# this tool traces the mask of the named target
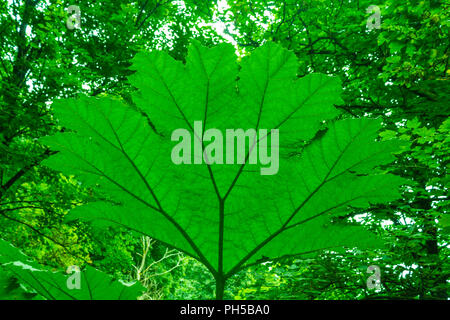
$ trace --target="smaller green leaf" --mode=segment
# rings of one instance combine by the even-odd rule
[[[34,262],[19,250],[7,242],[0,239],[0,268],[7,271],[25,288],[27,292],[36,294],[41,298],[49,300],[133,300],[137,299],[144,289],[139,283],[131,283],[127,284],[120,281],[116,281],[110,276],[89,266],[80,272],[79,277],[80,281],[78,286],[70,286],[71,281],[71,277],[76,277],[76,274],[66,275],[60,272],[52,272],[47,268]],[[7,281],[15,281],[10,279],[6,280],[0,279],[0,283]],[[26,295],[21,298],[25,299]]]

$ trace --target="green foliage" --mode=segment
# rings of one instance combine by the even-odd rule
[[[388,0],[376,3],[367,0],[337,1],[261,1],[235,1],[221,17],[229,28],[234,27],[238,31],[228,34],[243,48],[247,51],[259,46],[264,40],[272,40],[295,52],[300,61],[299,73],[304,76],[312,71],[342,76],[343,82],[343,103],[338,107],[353,115],[361,116],[365,114],[384,115],[388,111],[393,116],[412,118],[419,115],[429,121],[441,121],[449,115],[448,57],[449,7],[447,1],[420,1]],[[380,8],[381,16],[380,29],[368,30],[366,26],[367,20],[371,13],[366,13],[366,9],[375,3]]]
[[[63,268],[74,264],[83,265],[89,262],[116,275],[130,274],[134,258],[130,255],[134,247],[112,249],[118,242],[114,235],[100,236],[101,243],[87,226],[79,223],[67,224],[63,220],[69,209],[95,195],[92,191],[80,187],[77,181],[41,166],[40,162],[51,153],[36,141],[41,136],[62,130],[53,119],[51,105],[54,99],[84,93],[90,95],[100,95],[105,92],[127,96],[132,89],[126,79],[130,72],[131,59],[137,51],[156,47],[169,51],[175,56],[182,58],[188,39],[195,37],[206,43],[218,42],[216,33],[210,29],[196,27],[198,19],[211,9],[209,3],[196,4],[188,2],[184,9],[169,1],[102,1],[94,3],[89,0],[76,2],[81,10],[81,29],[68,30],[66,26],[67,13],[64,9],[73,3],[66,1],[43,2],[39,1],[0,1],[0,193],[0,233],[2,237],[20,248],[28,255],[42,264]],[[157,31],[166,28],[171,34],[178,33],[173,41]],[[114,261],[113,254],[118,254],[123,258]],[[128,236],[124,236],[128,243],[132,242]]]
[[[319,101],[329,97],[326,112],[314,115],[290,133],[293,143],[279,151],[298,167],[309,153],[316,159],[313,151],[332,135],[332,129],[347,118],[378,117],[382,128],[378,140],[391,145],[397,139],[405,142],[392,158],[381,161],[383,165],[371,174],[387,173],[406,178],[398,199],[384,199],[381,204],[370,200],[360,208],[353,203],[332,211],[322,218],[328,226],[373,231],[386,246],[366,249],[359,240],[359,250],[327,250],[318,255],[277,258],[276,254],[259,251],[254,258],[263,258],[228,279],[224,297],[244,299],[448,299],[449,256],[448,247],[448,157],[449,75],[448,2],[388,0],[376,3],[368,1],[299,1],[233,0],[224,8],[215,1],[103,1],[77,0],[81,13],[81,29],[68,30],[66,25],[68,1],[3,1],[0,7],[0,236],[41,265],[63,271],[70,265],[89,265],[123,279],[140,281],[146,288],[140,299],[212,298],[215,279],[201,263],[176,251],[166,260],[167,243],[154,242],[145,255],[139,236],[121,227],[108,228],[86,209],[101,200],[120,206],[120,202],[100,185],[81,183],[73,175],[64,175],[40,164],[54,153],[39,143],[39,138],[72,129],[71,125],[62,125],[53,114],[53,104],[58,99],[78,96],[115,97],[122,108],[138,110],[152,129],[164,130],[172,113],[158,112],[153,101],[161,101],[161,106],[167,107],[167,101],[141,90],[158,66],[140,70],[150,60],[144,50],[182,71],[172,78],[184,95],[180,98],[184,106],[202,101],[205,91],[204,71],[195,63],[200,56],[213,60],[224,48],[223,42],[232,42],[235,46],[227,52],[231,68],[222,68],[220,84],[239,87],[239,96],[261,97],[265,71],[257,65],[267,59],[267,47],[274,42],[294,52],[297,58],[289,58],[290,74],[305,85],[313,78],[330,80],[329,89],[335,93],[318,92]],[[262,206],[280,195],[295,192],[303,186],[297,169],[292,176],[260,193],[247,191],[237,207],[249,206],[256,231],[274,208]],[[237,112],[229,120],[239,126],[249,123],[258,107],[258,101],[223,95],[208,104],[215,109],[220,103],[234,111],[240,106],[248,105],[248,113]],[[0,299],[29,299],[38,296],[25,290],[18,280],[2,270],[0,277]],[[367,290],[365,268],[374,264],[381,266],[382,290]],[[292,88],[279,78],[280,91],[267,91],[268,104],[277,99],[292,102],[299,98],[285,93]],[[367,6],[378,5],[382,13],[380,29],[367,30]],[[214,225],[218,220],[205,222],[197,209],[213,194],[210,189],[197,197],[190,213],[205,225]],[[194,39],[212,50],[196,46],[201,51],[188,53],[188,45]],[[227,211],[238,188],[247,174],[245,169],[226,204]],[[68,221],[77,218],[77,212],[95,223],[92,227],[82,221]],[[244,76],[247,67],[249,77],[235,82],[232,75]],[[239,52],[239,66],[230,51]],[[252,234],[246,229],[244,245]],[[210,251],[218,251],[217,238]],[[349,175],[365,178],[352,170]],[[261,129],[267,119],[263,113]],[[374,124],[371,142],[376,137]],[[141,226],[145,231],[152,221]],[[177,176],[176,182],[186,181]]]
[[[279,1],[234,1],[222,18],[229,27],[229,35],[236,41],[244,52],[248,52],[268,38],[294,50],[300,60],[299,73],[306,74],[311,71],[322,72],[343,77],[343,103],[336,106],[344,112],[344,117],[380,115],[390,135],[399,137],[405,120],[417,118],[426,128],[423,132],[437,130],[449,116],[448,53],[448,3],[444,1],[404,1],[394,0],[375,3],[381,9],[381,22],[380,29],[367,30],[366,24],[369,14],[365,11],[374,2],[366,1],[335,2],[331,1]],[[447,299],[448,295],[445,288],[448,277],[448,240],[445,236],[445,231],[437,224],[448,215],[447,160],[433,153],[448,154],[448,148],[433,138],[426,144],[417,144],[417,137],[404,139],[411,142],[416,155],[411,158],[411,151],[407,146],[387,170],[395,174],[410,179],[402,194],[402,198],[387,205],[372,205],[369,210],[357,210],[341,218],[353,220],[353,215],[364,214],[364,224],[384,237],[389,245],[382,252],[372,250],[364,251],[371,257],[384,257],[376,262],[382,269],[384,287],[381,293],[370,293],[371,298],[422,298]],[[347,288],[358,287],[349,275],[355,273],[355,268],[348,263],[346,277],[342,277],[343,288],[326,289],[326,297],[335,298],[346,292]],[[322,273],[320,277],[331,283],[336,280],[334,276]],[[352,297],[358,296],[356,290],[350,290]],[[338,264],[341,258],[331,261]]]
[[[5,200],[1,204],[0,216],[2,220],[0,227],[0,232],[9,235],[7,240],[16,245],[21,244],[24,252],[33,256],[38,262],[55,267],[59,266],[82,265],[86,261],[90,261],[89,252],[92,246],[85,233],[86,229],[80,225],[75,228],[64,223],[64,217],[69,209],[80,203],[85,197],[84,192],[73,178],[67,178],[59,173],[52,172],[46,168],[40,168],[40,170],[33,170],[36,180],[25,182],[18,186],[13,193],[7,195],[15,200]],[[38,181],[41,176],[42,180]]]
[[[138,248],[138,240],[125,230],[119,228],[111,229],[107,228],[104,230],[100,229],[90,230],[90,233],[95,242],[100,243],[100,246],[95,246],[92,251],[91,256],[95,263],[96,267],[103,271],[113,275],[117,277],[124,278],[128,276],[133,267],[135,253]]]

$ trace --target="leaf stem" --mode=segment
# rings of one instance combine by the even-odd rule
[[[222,276],[218,276],[217,278],[216,276],[216,285],[215,296],[216,300],[223,300],[224,296],[225,282],[226,284],[226,278]]]
[[[223,254],[224,234],[224,216],[225,218],[224,211],[224,200],[220,200],[219,203],[219,229],[218,250],[218,275],[219,277],[223,277]]]

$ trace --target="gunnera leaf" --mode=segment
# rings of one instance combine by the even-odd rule
[[[333,106],[340,103],[341,84],[339,79],[320,74],[313,74],[297,79],[297,59],[294,54],[273,43],[267,43],[243,59],[239,69],[233,47],[229,43],[207,48],[194,41],[189,48],[185,64],[160,51],[138,54],[134,60],[135,73],[129,79],[138,90],[133,99],[137,107],[132,107],[118,99],[89,97],[62,100],[54,104],[53,109],[61,125],[71,130],[41,140],[59,153],[44,162],[50,167],[76,177],[87,186],[93,186],[109,197],[109,201],[98,201],[74,209],[70,217],[85,219],[100,225],[118,225],[159,240],[193,257],[205,265],[216,279],[220,298],[224,281],[239,270],[259,261],[338,247],[370,246],[376,243],[374,236],[361,227],[330,224],[331,217],[349,206],[365,208],[372,203],[390,202],[399,196],[397,189],[404,180],[392,175],[376,173],[375,168],[393,160],[392,152],[398,149],[398,141],[375,141],[382,122],[375,119],[350,119],[335,121],[339,113]],[[238,152],[239,138],[244,137],[246,152]],[[325,134],[317,134],[325,126]],[[179,147],[183,142],[190,147]]]

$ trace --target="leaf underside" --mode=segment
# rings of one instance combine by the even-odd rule
[[[190,47],[185,65],[160,51],[138,54],[134,61],[135,74],[129,79],[139,90],[133,98],[139,110],[113,98],[85,98],[58,101],[53,107],[60,124],[73,131],[43,138],[43,142],[59,153],[45,161],[46,165],[70,175],[74,175],[87,186],[94,186],[111,200],[90,203],[72,210],[71,218],[88,220],[98,225],[119,225],[159,240],[182,251],[199,260],[213,273],[228,276],[264,257],[276,258],[344,246],[372,246],[378,241],[362,228],[330,224],[330,217],[348,206],[365,208],[372,203],[388,202],[398,197],[397,188],[403,181],[396,176],[374,173],[373,168],[392,161],[392,152],[398,149],[397,141],[375,142],[381,124],[379,119],[352,119],[332,121],[339,115],[333,104],[340,104],[341,83],[337,78],[315,73],[297,80],[297,61],[293,53],[272,43],[265,44],[243,59],[239,73],[233,46],[224,44],[208,49],[193,41]],[[279,129],[279,172],[273,175],[261,175],[259,164],[173,164],[171,158],[171,150],[175,143],[170,140],[171,133],[180,127],[189,130],[194,140],[201,138],[193,134],[193,121],[202,121],[205,129],[216,128],[223,132],[227,129]],[[328,129],[322,137],[313,139],[324,122],[328,121]],[[310,141],[301,153],[299,146]],[[142,112],[151,119],[151,127]]]

